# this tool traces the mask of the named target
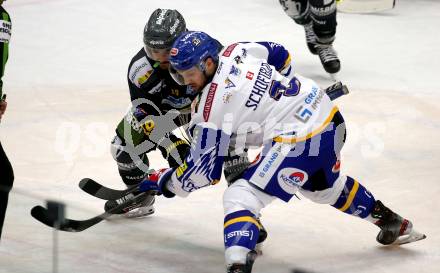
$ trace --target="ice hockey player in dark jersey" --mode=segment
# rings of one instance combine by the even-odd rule
[[[177,10],[167,9],[156,9],[149,18],[143,32],[143,46],[132,59],[129,65],[127,77],[132,107],[118,125],[116,129],[116,133],[111,146],[112,154],[117,163],[119,173],[124,183],[128,186],[138,184],[148,173],[150,164],[147,154],[155,149],[159,149],[164,158],[168,161],[169,167],[176,167],[181,163],[180,158],[185,155],[189,147],[186,141],[177,137],[171,132],[176,128],[188,123],[190,118],[190,106],[195,94],[191,87],[177,85],[168,72],[168,61],[169,51],[174,40],[179,34],[186,30],[186,24],[184,18]],[[154,212],[154,197],[148,197],[138,201],[135,205],[128,210],[119,212],[129,217],[135,217],[148,215]],[[107,210],[116,205],[116,201],[112,200],[106,203]]]
[[[311,53],[319,56],[321,62],[326,72],[333,74],[339,72],[341,65],[336,52],[333,47],[333,43],[335,39],[337,23],[336,18],[337,11],[336,6],[336,0],[279,0],[279,1],[287,15],[293,19],[298,24],[304,26],[307,45]]]

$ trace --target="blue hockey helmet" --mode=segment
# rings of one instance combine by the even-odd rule
[[[205,71],[205,67],[204,62],[208,57],[212,58],[214,62],[218,62],[218,54],[223,46],[218,41],[202,31],[189,31],[181,34],[174,42],[170,52],[169,60],[174,69],[179,70],[186,70],[197,65],[202,71]]]

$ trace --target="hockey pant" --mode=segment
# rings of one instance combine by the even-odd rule
[[[340,174],[340,152],[345,140],[345,124],[340,113],[336,112],[331,122],[324,131],[305,141],[294,144],[281,143],[274,141],[264,146],[262,152],[248,168],[240,179],[226,189],[223,198],[224,211],[225,215],[224,226],[225,257],[227,264],[240,263],[245,263],[247,253],[256,247],[259,230],[259,223],[255,220],[259,216],[260,210],[277,198],[287,202],[298,192],[313,202],[331,205],[342,212],[362,218],[366,218],[373,209],[375,201],[373,196],[366,188],[353,178]]]

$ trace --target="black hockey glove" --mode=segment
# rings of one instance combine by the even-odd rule
[[[247,168],[250,164],[248,157],[247,151],[246,149],[243,153],[239,154],[231,155],[231,151],[228,152],[228,157],[225,158],[224,165],[224,172],[225,178],[229,186],[242,176],[242,174]]]
[[[168,137],[163,139],[158,145],[158,147],[161,152],[163,157],[167,160],[170,167],[172,168],[176,168],[182,164],[184,160],[190,149],[190,145],[184,140],[179,138],[172,134],[169,134]]]

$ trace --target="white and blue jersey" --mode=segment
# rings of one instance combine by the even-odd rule
[[[190,132],[193,138],[191,152],[182,165],[176,169],[167,185],[167,189],[180,196],[184,196],[197,189],[216,183],[220,179],[224,159],[230,145],[239,149],[246,147],[264,147],[259,161],[264,163],[267,157],[274,162],[266,166],[259,166],[258,162],[252,165],[245,173],[247,180],[268,193],[287,201],[302,184],[291,182],[299,180],[287,174],[286,168],[293,173],[295,165],[303,159],[297,157],[290,163],[290,155],[273,158],[273,150],[282,147],[294,148],[297,143],[306,143],[326,132],[336,116],[341,116],[328,96],[313,81],[293,73],[290,63],[290,54],[281,46],[275,43],[261,42],[259,43],[235,43],[225,48],[220,54],[217,70],[210,84],[206,86],[199,97],[193,104]],[[312,175],[306,167],[301,165],[302,174],[297,175],[307,178]],[[285,186],[278,177],[282,171],[289,186]],[[332,139],[335,130],[324,136]],[[334,154],[335,162],[338,155]]]

